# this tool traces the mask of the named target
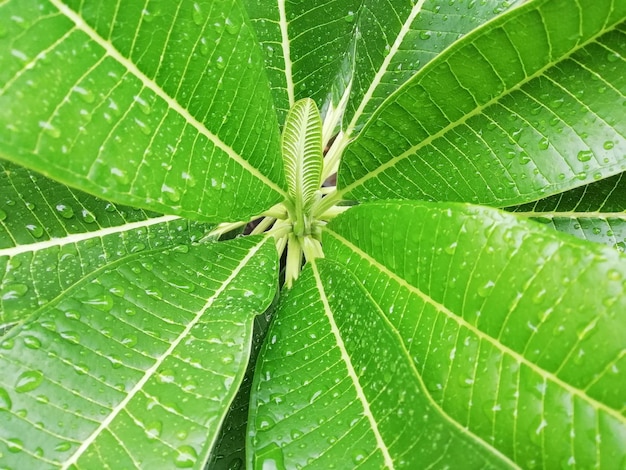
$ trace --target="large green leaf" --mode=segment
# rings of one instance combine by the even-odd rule
[[[614,0],[532,0],[470,33],[432,61],[386,101],[347,151],[339,172],[338,183],[345,197],[359,199],[398,198],[478,202],[498,206],[524,203],[621,172],[626,168],[626,126],[622,118],[626,92],[626,36],[625,32],[626,2]]]
[[[560,231],[574,235],[587,240],[607,244],[622,252],[626,251],[626,177],[624,173],[557,195],[552,196],[535,202],[508,209],[520,216],[530,217]]]
[[[124,206],[118,206],[70,188],[12,164],[0,162],[0,329],[30,315],[39,307],[46,304],[92,271],[133,253],[156,248],[164,248],[197,241],[210,229],[210,225],[189,221],[172,216],[161,216]]]
[[[520,0],[507,1],[497,0],[443,2],[436,0],[410,0],[392,1],[364,0],[358,18],[359,33],[356,40],[353,79],[350,96],[343,124],[346,135],[352,136],[355,130],[361,128],[386,98],[441,52],[464,34],[476,28],[512,6],[518,4]]]
[[[493,209],[459,204],[415,202],[382,202],[355,207],[331,222],[323,232],[326,257],[344,263],[356,276],[378,306],[380,314],[400,336],[403,350],[411,357],[429,395],[445,415],[487,445],[524,468],[620,468],[626,460],[626,318],[623,314],[626,304],[626,258],[610,248],[571,237]]]
[[[283,0],[268,1],[264,0],[243,0],[264,52],[267,70],[279,115],[282,123],[289,109],[300,99],[312,98],[324,112],[333,103],[338,101],[337,96],[343,93],[350,79],[352,67],[352,55],[350,51],[354,38],[356,27],[355,17],[362,0],[320,0],[313,2],[290,2]]]
[[[238,0],[163,3],[157,0],[143,2],[96,0],[11,0],[0,3],[0,47],[4,52],[0,56],[0,156],[42,172],[65,183],[118,202],[197,219],[219,221],[244,219],[269,207],[283,198],[285,182],[281,161],[278,129],[261,53]]]
[[[271,318],[276,308],[275,303],[264,314],[256,317],[253,330],[252,349],[248,366],[240,387],[223,422],[221,430],[212,453],[212,457],[207,466],[211,470],[239,470],[243,468],[246,457],[246,451],[245,447],[251,388],[258,356],[269,326]]]
[[[5,336],[0,344],[0,362],[3,372],[0,376],[0,453],[3,465],[10,468],[161,468],[165,461],[172,466],[202,468],[207,459],[221,422],[244,374],[250,349],[253,318],[270,304],[276,289],[277,259],[273,241],[255,237],[205,245],[182,246],[172,249],[157,249],[125,256],[90,273]]]
[[[443,415],[426,393],[418,373],[400,338],[353,275],[336,263],[321,260],[310,265],[283,299],[269,332],[255,376],[249,425],[250,447],[249,468],[417,468],[454,466],[462,460],[466,468],[506,468],[511,466],[507,460]]]

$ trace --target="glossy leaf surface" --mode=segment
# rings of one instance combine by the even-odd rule
[[[626,457],[626,400],[626,320],[622,314],[626,305],[626,259],[613,249],[573,238],[493,209],[458,204],[415,202],[383,202],[357,206],[333,221],[323,233],[326,257],[344,263],[358,278],[385,318],[399,334],[405,351],[411,358],[430,396],[445,415],[486,444],[524,468],[574,466],[578,468],[617,468]]]
[[[25,169],[9,163],[0,163],[0,328],[25,318],[41,306],[52,300],[91,272],[131,254],[153,249],[171,247],[196,241],[211,229],[211,225],[151,213],[125,206],[118,206],[65,186]]]
[[[626,36],[623,23],[626,17],[626,3],[612,0],[573,2],[566,0],[537,0],[530,1],[466,36],[431,62],[385,102],[353,144],[348,147],[339,172],[338,182],[346,197],[355,199],[392,198],[462,201],[502,206],[529,202],[621,172],[626,166],[626,128],[621,118],[626,97]]]
[[[83,1],[39,0],[13,0],[0,3],[0,49],[10,52],[0,56],[0,156],[50,175],[65,183],[114,201],[187,217],[220,222],[247,218],[281,200],[284,184],[278,129],[260,51],[239,2],[232,0],[163,3],[156,0],[145,2],[94,0]]]
[[[358,16],[358,33],[356,37],[353,80],[348,106],[343,121],[343,128],[350,137],[367,122],[373,113],[389,96],[436,56],[465,34],[521,2],[517,0],[511,1],[492,0],[480,1],[456,1],[418,0],[386,1],[364,0]]]
[[[269,332],[255,377],[249,426],[251,468],[424,468],[430,465],[444,467],[463,460],[467,467],[506,468],[511,464],[480,442],[441,413],[425,391],[418,373],[400,338],[353,275],[336,263],[320,260],[309,266],[283,299]]]
[[[12,468],[158,468],[168,461],[171,467],[203,467],[222,420],[243,377],[249,354],[254,316],[266,309],[276,292],[277,260],[273,243],[256,237],[208,245],[183,245],[173,249],[159,249],[128,255],[90,273],[5,336],[0,344],[0,361],[3,373],[0,379],[0,450],[3,465]]]
[[[313,2],[292,2],[284,0],[269,1],[261,0],[243,0],[264,53],[267,71],[280,120],[283,122],[289,109],[300,99],[312,98],[323,111],[336,95],[341,95],[348,83],[351,71],[351,57],[349,51],[353,42],[356,29],[355,17],[362,0],[321,0]]]
[[[583,239],[609,245],[622,252],[626,252],[626,177],[623,172],[615,176],[557,195],[532,203],[508,209],[519,215],[530,217],[560,231],[571,234]]]

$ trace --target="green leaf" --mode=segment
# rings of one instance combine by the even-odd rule
[[[141,4],[127,0],[115,3],[103,0],[25,0],[11,0],[0,3],[0,47],[5,52],[0,57],[0,156],[39,171],[70,185],[113,201],[191,218],[218,222],[244,219],[272,206],[284,197],[284,177],[280,156],[280,138],[260,51],[242,9],[236,0],[181,2],[172,10],[156,0]]]
[[[3,424],[0,428],[0,451],[5,466],[13,468],[73,467],[90,468],[156,468],[168,461],[170,466],[203,468],[223,418],[244,374],[250,350],[253,318],[270,304],[276,288],[277,259],[273,242],[259,237],[249,237],[221,243],[155,250],[128,255],[88,274],[81,281],[65,291],[21,326],[13,328],[0,344],[0,412]]]
[[[623,172],[615,176],[557,195],[524,205],[508,208],[519,216],[530,217],[555,229],[587,240],[606,244],[615,248],[622,252],[626,251],[626,178]]]
[[[133,253],[151,249],[171,247],[196,241],[211,229],[211,225],[183,220],[172,216],[163,216],[124,206],[118,206],[70,188],[12,164],[0,162],[0,310],[0,329],[25,318],[39,307],[54,299],[89,273]]]
[[[249,409],[250,393],[258,356],[269,326],[269,321],[277,306],[273,305],[264,314],[257,316],[254,323],[252,345],[249,363],[240,387],[225,418],[209,462],[207,468],[211,470],[238,470],[243,468],[246,457],[245,447]]]
[[[320,115],[314,101],[310,99],[304,99],[297,102],[289,111],[283,131],[282,140],[282,149],[289,194],[298,214],[309,210],[315,200],[315,196],[321,185],[320,181],[323,162],[322,149],[322,125]]]
[[[433,60],[385,102],[352,145],[347,148],[339,173],[338,184],[344,197],[358,199],[401,198],[474,202],[498,206],[526,203],[621,172],[625,169],[626,129],[622,115],[626,92],[624,80],[626,73],[625,32],[626,2],[611,0],[532,0],[469,34]]]
[[[255,377],[249,426],[250,444],[249,468],[296,468],[307,465],[313,468],[424,468],[430,465],[442,468],[463,461],[466,467],[507,468],[511,463],[475,440],[473,436],[444,416],[425,392],[419,375],[398,334],[390,326],[368,294],[351,274],[336,263],[319,260],[310,265],[283,299],[269,332]]]
[[[362,0],[319,0],[315,2],[288,2],[284,0],[271,1],[257,0],[243,0],[260,43],[263,49],[267,71],[280,120],[284,122],[287,112],[299,99],[312,98],[324,112],[344,91],[349,81],[352,67],[352,54],[350,54],[356,28],[355,16]]]
[[[356,276],[399,335],[432,399],[452,421],[523,468],[558,468],[565,466],[610,468],[626,458],[626,378],[625,374],[626,300],[626,258],[608,247],[582,241],[493,209],[459,204],[415,202],[383,202],[358,206],[333,220],[323,232],[326,257],[345,264]]]
[[[359,33],[356,38],[353,80],[347,109],[343,121],[345,133],[350,137],[367,122],[373,113],[383,102],[390,95],[447,47],[464,35],[509,8],[522,2],[518,0],[507,2],[495,0],[460,2],[446,2],[423,0],[385,1],[364,0],[358,16]]]

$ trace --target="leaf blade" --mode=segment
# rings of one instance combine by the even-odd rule
[[[402,337],[432,397],[448,415],[521,466],[573,462],[584,467],[592,462],[621,460],[623,451],[619,442],[626,431],[621,386],[616,385],[623,360],[623,340],[618,332],[626,328],[623,319],[616,314],[625,298],[619,294],[626,264],[621,256],[606,247],[589,244],[488,209],[451,204],[398,202],[368,204],[350,210],[331,223],[324,236],[326,256],[350,267]],[[594,417],[592,422],[574,417],[581,414]],[[560,284],[548,283],[547,279],[559,279]],[[599,295],[589,297],[591,288]]]
[[[206,220],[240,218],[259,212],[277,202],[284,193],[284,177],[280,163],[278,131],[268,90],[264,90],[263,71],[243,11],[232,1],[230,22],[216,31],[209,29],[209,21],[218,21],[219,12],[207,2],[178,6],[179,16],[169,17],[159,13],[160,6],[150,4],[143,13],[134,11],[129,2],[119,7],[128,14],[128,22],[119,21],[116,11],[108,11],[108,19],[97,1],[69,6],[55,0],[42,6],[43,11],[21,9],[13,1],[2,5],[8,19],[13,11],[20,14],[35,32],[45,23],[50,32],[46,35],[32,34],[28,41],[16,30],[4,41],[25,58],[5,57],[6,72],[3,77],[3,123],[11,131],[3,140],[2,156],[51,174],[67,183],[121,202]],[[235,185],[258,185],[258,202],[242,191],[234,193]],[[161,28],[169,34],[159,36],[160,49],[140,50]],[[30,102],[39,102],[24,112],[17,98],[28,89]],[[79,55],[72,58],[71,50],[84,43]],[[217,34],[216,47],[206,36]],[[50,87],[50,77],[56,77],[56,87]],[[209,66],[199,68],[193,64],[204,62]],[[246,74],[240,74],[242,66],[248,69]]]
[[[358,18],[360,30],[369,32],[358,37],[356,44],[354,72],[354,80],[343,126],[347,137],[353,137],[359,131],[379,106],[398,88],[447,47],[464,34],[490,20],[506,9],[515,7],[518,2],[510,2],[506,5],[496,2],[469,3],[465,5],[439,3],[420,0],[416,2],[407,2],[390,5],[369,1],[363,2],[362,13]]]
[[[624,199],[626,180],[623,173],[558,195],[553,196],[528,204],[506,209],[520,216],[530,217],[547,225],[559,231],[573,235],[579,238],[609,245],[621,252],[626,251],[626,203]]]
[[[339,184],[347,196],[363,199],[396,198],[461,201],[503,206],[526,202],[589,182],[622,171],[623,161],[620,153],[604,147],[604,140],[614,141],[614,148],[622,148],[624,132],[620,122],[614,118],[623,95],[620,70],[625,66],[618,53],[616,63],[610,63],[605,47],[619,51],[623,42],[620,24],[626,12],[609,0],[601,6],[539,1],[529,2],[478,29],[454,45],[427,66],[379,109],[368,127],[347,150],[339,174]],[[602,80],[612,98],[592,88],[590,74]],[[567,130],[567,135],[551,132],[554,126]],[[572,35],[571,24],[581,28]],[[567,19],[560,14],[565,9],[569,10]],[[577,94],[581,86],[585,86],[584,95]],[[606,51],[598,56],[597,48]],[[555,25],[568,24],[567,28]]]
[[[9,163],[0,162],[0,196],[4,202],[0,222],[0,326],[7,327],[25,318],[40,307],[60,294],[91,271],[130,254],[159,247],[173,247],[198,240],[211,229],[211,225],[182,220],[174,216],[164,216],[102,201]]]
[[[7,457],[19,467],[42,458],[46,462],[57,459],[65,469],[74,463],[88,465],[112,465],[117,461],[143,468],[171,459],[171,463],[201,468],[207,458],[222,420],[243,376],[250,345],[253,317],[270,303],[276,284],[276,255],[272,244],[258,238],[175,250],[157,250],[150,254],[140,253],[100,270],[23,328],[13,329],[4,340],[1,361],[6,365],[7,375],[1,379],[2,389],[12,402],[8,410],[11,424],[0,428],[4,436],[9,432],[23,443],[24,453]],[[14,412],[26,402],[31,415],[50,413],[45,429],[40,430]],[[66,428],[49,420],[63,416],[75,425]],[[105,289],[121,285],[125,288],[111,296]],[[29,347],[28,337],[36,337],[40,347]],[[46,344],[53,354],[44,360]],[[30,376],[38,378],[36,382],[23,381]],[[36,396],[47,398],[37,405]],[[100,455],[99,445],[109,450]],[[221,314],[226,308],[230,313],[225,317]]]
[[[249,464],[259,466],[272,461],[287,468],[306,462],[321,468],[332,464],[353,468],[414,468],[450,464],[462,458],[467,466],[505,468],[511,464],[497,452],[476,450],[474,437],[451,422],[429,399],[407,353],[397,335],[388,325],[375,304],[350,273],[336,263],[317,260],[306,269],[282,302],[259,360],[260,366],[256,373],[253,394],[256,413],[252,413],[249,422],[250,448],[255,453],[249,457]]]

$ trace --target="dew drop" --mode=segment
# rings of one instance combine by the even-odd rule
[[[609,140],[607,141],[605,141],[603,145],[603,148],[607,150],[610,150],[614,148],[614,142]]]
[[[577,159],[581,162],[585,162],[589,161],[593,158],[594,154],[591,150],[581,150],[577,155]]]
[[[184,445],[177,448],[178,453],[176,457],[174,462],[177,468],[188,468],[193,467],[196,462],[197,458],[197,454],[196,450],[192,447],[188,445]]]
[[[81,316],[81,314],[78,310],[72,309],[68,309],[70,310],[65,311],[65,317],[72,320],[80,320]]]
[[[139,96],[134,96],[134,100],[137,104],[140,110],[143,114],[148,115],[151,113],[151,107],[147,102],[146,100]]]
[[[149,439],[155,439],[159,438],[162,432],[162,428],[163,426],[161,421],[155,421],[150,423],[145,426],[145,431]]]
[[[80,99],[89,104],[93,103],[95,100],[95,96],[93,92],[82,87],[78,86],[74,86],[72,90],[73,91],[79,95]]]
[[[136,118],[135,117],[134,121],[137,125],[142,133],[145,135],[151,135],[152,133],[152,129],[144,122]]]
[[[197,389],[198,384],[197,383],[195,380],[189,380],[182,384],[182,389],[187,392],[192,392]]]
[[[145,293],[149,296],[159,300],[163,299],[162,298],[162,294],[160,290],[153,288],[149,288],[145,290]]]
[[[74,216],[74,212],[72,208],[63,204],[59,204],[55,206],[57,211],[63,218],[68,219],[72,218]]]
[[[349,23],[355,22],[354,21],[355,15],[354,11],[349,11],[345,17],[344,15],[344,20]]]
[[[284,463],[284,458],[282,450],[276,443],[273,442],[268,445],[260,449],[257,454],[257,460],[259,467],[265,470],[275,470],[287,468]]]
[[[96,216],[92,213],[86,209],[83,209],[81,212],[82,218],[85,223],[94,223],[96,220]]]
[[[482,286],[478,287],[477,291],[478,295],[484,298],[488,296],[491,292],[492,291],[495,284],[491,279],[484,284]]]
[[[11,300],[20,298],[24,296],[28,290],[28,286],[24,284],[18,283],[13,284],[8,284],[2,289],[2,293],[1,298],[4,302],[6,300]]]
[[[257,418],[257,428],[262,431],[265,431],[273,427],[275,424],[274,420],[271,418],[267,416],[263,417],[262,416]]]
[[[6,444],[9,451],[13,453],[17,453],[22,451],[24,446],[22,441],[20,439],[14,438],[10,438],[6,440]]]
[[[519,161],[520,165],[527,165],[529,162],[530,164],[531,159],[527,153],[523,152],[519,154]]]
[[[207,39],[204,37],[202,37],[200,41],[200,53],[201,55],[206,56],[208,55],[210,51]]]
[[[161,188],[161,190],[166,196],[170,201],[175,203],[180,201],[181,197],[180,193],[176,188],[163,184]]]
[[[7,213],[1,209],[0,210],[0,221],[2,221],[6,219],[7,217]]]
[[[178,245],[170,250],[173,252],[182,253],[188,253],[189,251],[189,246],[187,245]]]
[[[12,402],[8,393],[5,389],[0,387],[0,411],[6,410],[7,411],[11,410],[12,404]]]
[[[227,33],[234,35],[238,33],[240,29],[241,25],[237,22],[233,22],[230,18],[226,18],[225,23],[225,28]]]
[[[352,459],[353,463],[358,464],[359,464],[364,461],[367,454],[363,451],[361,450],[357,450],[352,452]]]
[[[78,375],[86,375],[88,372],[89,374],[89,368],[86,364],[82,363],[77,363],[79,364],[75,364],[74,367],[75,370]]]
[[[197,25],[202,25],[204,21],[204,20],[201,8],[199,4],[200,3],[194,2],[193,7],[192,16],[193,22]]]
[[[427,40],[431,37],[431,33],[428,31],[421,31],[419,34],[419,38],[422,40]]]
[[[544,137],[539,141],[538,146],[540,150],[545,150],[549,148],[549,141],[548,139]]]
[[[103,294],[83,301],[84,304],[89,305],[97,309],[102,311],[107,312],[111,310],[113,306],[113,299],[107,294]]]
[[[621,281],[622,279],[622,273],[615,269],[611,269],[607,272],[607,276],[609,280],[614,281]]]
[[[15,391],[19,393],[23,393],[32,391],[40,386],[43,380],[43,372],[36,370],[23,372],[18,378],[15,384]]]
[[[25,346],[31,349],[40,349],[41,347],[41,341],[37,338],[31,335],[27,335],[22,338],[23,339]]]
[[[128,334],[124,336],[123,336],[121,340],[122,344],[129,348],[133,348],[137,343],[138,340],[136,335],[132,334]]]
[[[78,344],[80,340],[80,337],[78,333],[73,331],[65,331],[60,333],[60,336],[67,341],[74,344]]]
[[[44,233],[44,231],[42,227],[34,224],[28,224],[27,226],[26,224],[26,229],[30,232],[33,237],[38,238],[42,237]]]
[[[175,376],[174,371],[170,369],[168,369],[161,371],[157,376],[157,381],[160,383],[173,383],[175,380]]]
[[[65,452],[71,449],[72,445],[70,442],[66,441],[64,442],[62,442],[55,446],[54,450],[58,452]]]
[[[60,129],[51,124],[50,122],[46,121],[39,121],[39,126],[43,131],[45,134],[51,137],[56,139],[60,137],[61,133]]]

